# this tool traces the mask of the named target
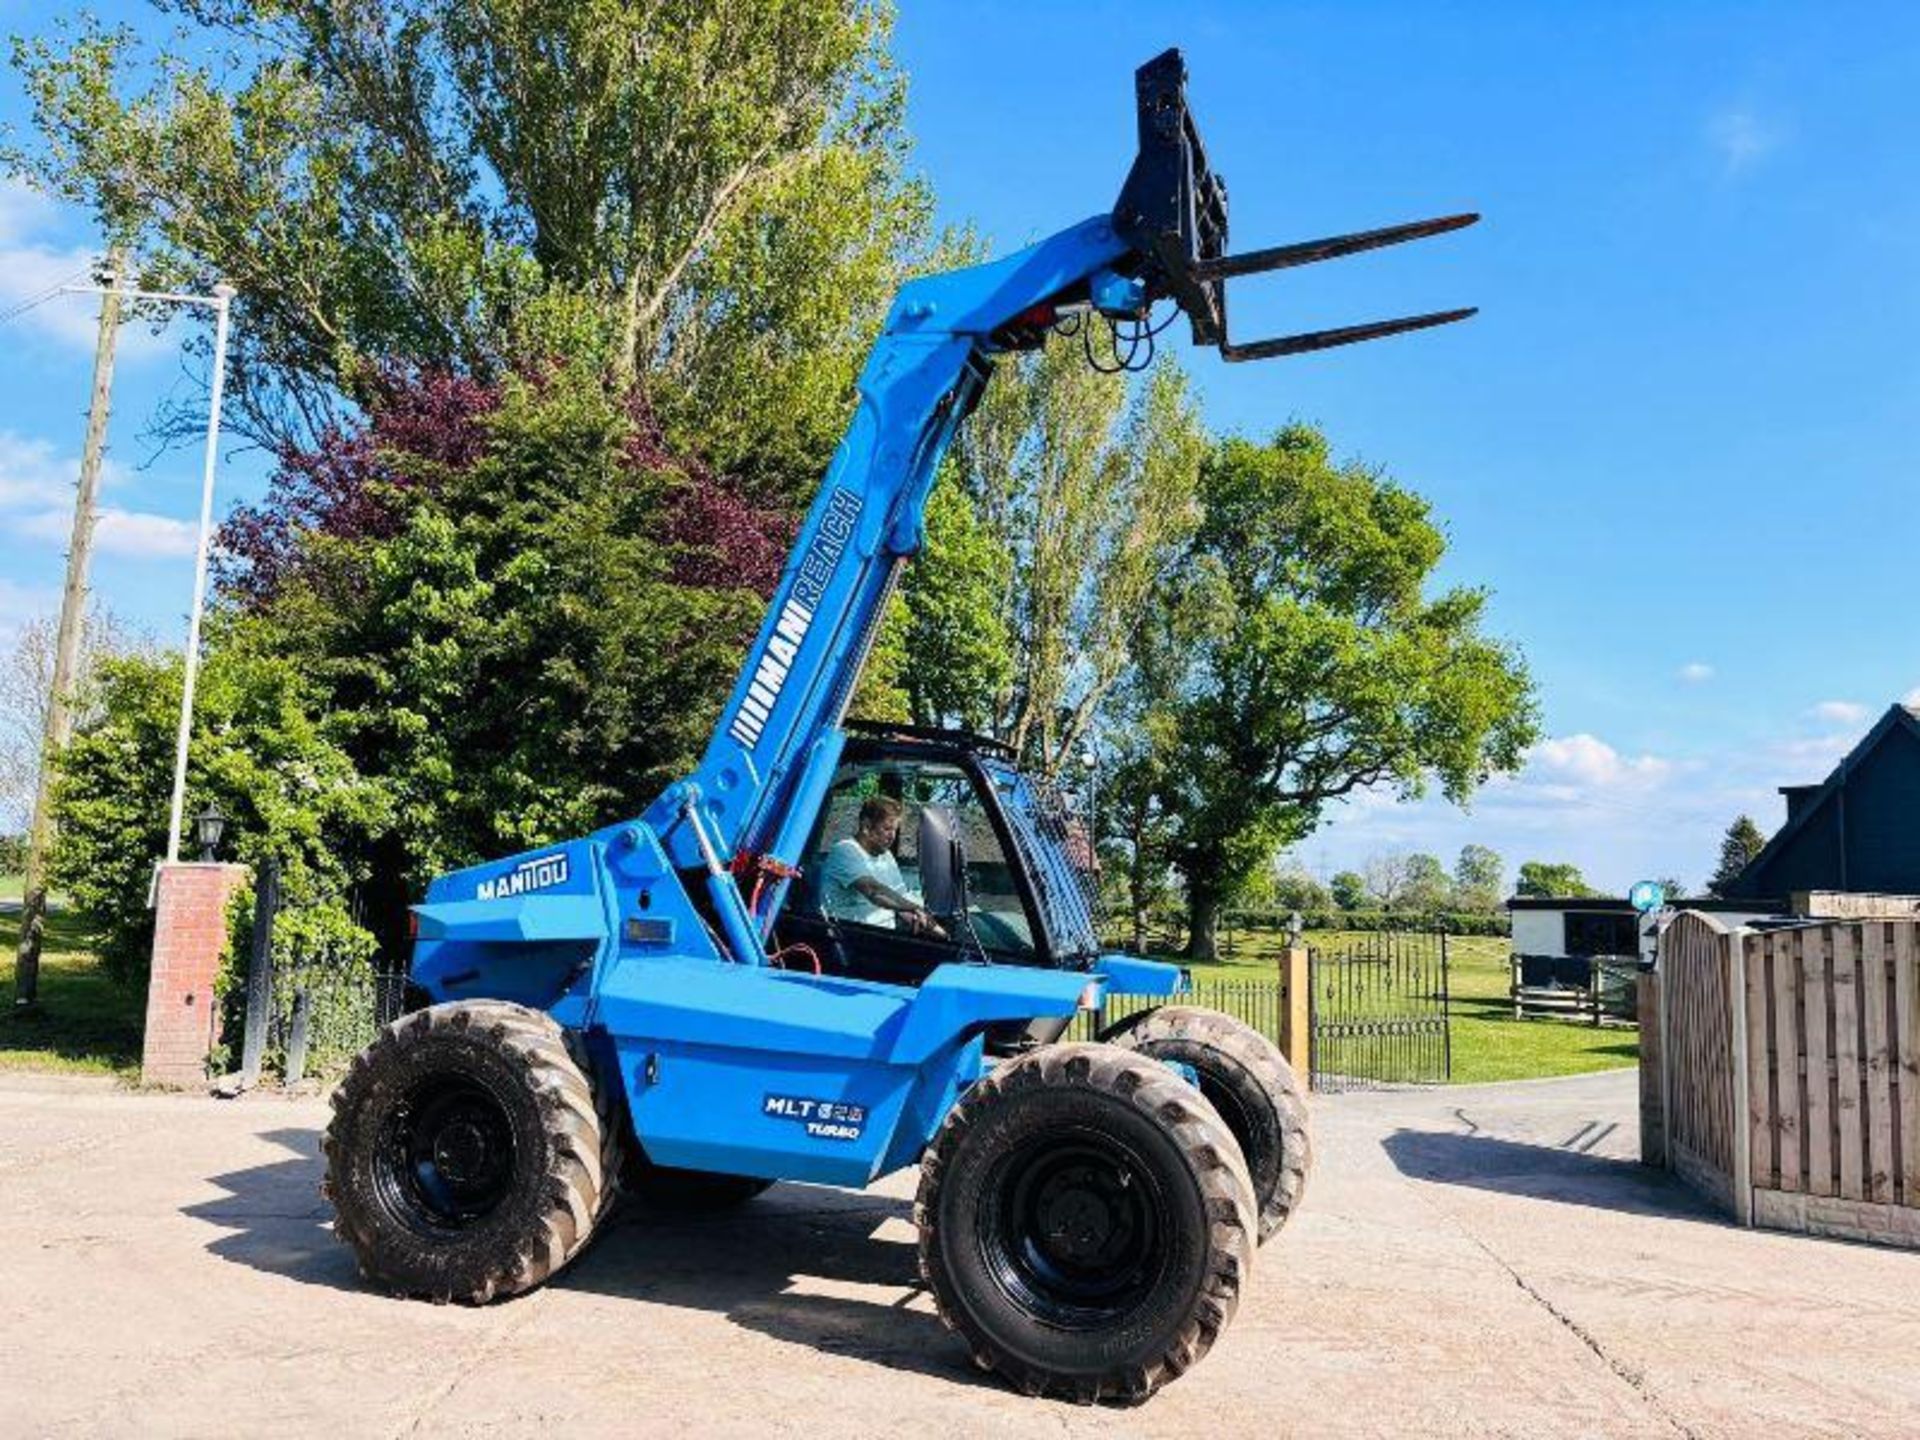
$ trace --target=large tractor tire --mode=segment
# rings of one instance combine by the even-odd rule
[[[1300,1202],[1313,1161],[1307,1105],[1293,1068],[1269,1040],[1243,1022],[1217,1011],[1188,1006],[1165,1006],[1133,1016],[1102,1034],[1102,1041],[1159,1060],[1193,1068],[1202,1092],[1227,1124],[1242,1152],[1258,1203],[1258,1241],[1263,1244],[1282,1228]]]
[[[622,1192],[645,1208],[662,1214],[689,1215],[728,1210],[750,1201],[771,1187],[776,1182],[758,1178],[656,1165],[636,1146],[629,1151],[620,1175]]]
[[[1060,1043],[992,1068],[952,1110],[925,1157],[915,1208],[921,1270],[945,1322],[967,1343],[975,1362],[1030,1394],[1059,1393],[1079,1401],[1140,1400],[1199,1361],[1226,1326],[1236,1307],[1254,1251],[1255,1202],[1237,1146],[1210,1104],[1170,1068],[1112,1045]]]
[[[476,1305],[533,1289],[582,1252],[614,1198],[620,1133],[596,1101],[588,1064],[549,1015],[505,1002],[476,1001],[443,1004],[403,1016],[361,1053],[332,1097],[334,1114],[323,1143],[329,1167],[324,1189],[335,1207],[337,1235],[354,1250],[364,1276],[396,1293]]]

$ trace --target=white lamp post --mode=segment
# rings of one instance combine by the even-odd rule
[[[216,318],[214,354],[193,593],[185,655],[185,669],[170,812],[166,860],[178,861],[182,830],[187,757],[198,662],[198,648],[209,555],[214,480],[231,302],[237,292],[233,286],[221,281],[206,295],[121,289],[115,292],[127,299],[212,307]],[[88,293],[100,293],[98,287],[71,286],[62,288]]]

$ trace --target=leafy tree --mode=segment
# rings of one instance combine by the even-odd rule
[[[1688,894],[1688,890],[1682,882],[1672,877],[1659,878],[1656,882],[1660,887],[1667,902],[1671,902],[1685,899]]]
[[[1372,470],[1332,461],[1323,435],[1294,424],[1265,444],[1235,438],[1216,445],[1201,473],[1204,515],[1175,584],[1208,593],[1213,622],[1198,642],[1182,651],[1163,804],[1175,827],[1171,858],[1186,879],[1191,957],[1211,957],[1217,913],[1277,845],[1297,840],[1314,829],[1327,802],[1365,787],[1388,786],[1410,798],[1433,786],[1460,802],[1491,774],[1517,767],[1537,732],[1531,681],[1515,649],[1480,632],[1486,593],[1465,587],[1424,594],[1445,547],[1425,501]]]
[[[901,600],[888,619],[898,626],[906,662],[901,668],[911,717],[916,723],[984,730],[990,722],[996,697],[1012,683],[1016,660],[1003,605],[1012,581],[1012,556],[982,521],[972,495],[951,475],[933,488],[927,505],[925,546],[907,568]],[[871,661],[862,682],[863,692],[884,683]]]
[[[1289,855],[1281,855],[1268,868],[1264,904],[1274,909],[1305,912],[1328,909],[1331,899],[1328,889],[1312,876],[1297,859]]]
[[[153,54],[128,30],[83,18],[14,44],[14,62],[33,106],[37,140],[0,151],[3,166],[95,211],[103,230],[145,256],[145,284],[202,290],[223,277],[239,287],[230,381],[234,424],[276,448],[314,440],[394,362],[495,379],[510,366],[557,353],[599,359],[620,387],[641,378],[678,442],[788,493],[812,483],[841,430],[861,352],[903,270],[926,254],[931,198],[906,172],[902,80],[885,53],[891,11],[877,0],[815,0],[719,8],[689,0],[585,0],[557,6],[486,0],[155,0],[194,28]]]
[[[1370,856],[1363,864],[1363,872],[1366,898],[1373,906],[1386,910],[1392,910],[1400,907],[1408,885],[1408,855],[1395,853]]]
[[[1453,898],[1452,882],[1443,863],[1432,854],[1418,853],[1407,858],[1404,890],[1401,899],[1402,906],[1409,911],[1432,914],[1449,908]]]
[[[1741,813],[1729,826],[1722,839],[1719,860],[1714,873],[1708,883],[1708,893],[1720,896],[1765,846],[1767,838],[1750,816]]]
[[[983,635],[1010,639],[1011,666],[975,666],[967,682],[973,690],[993,689],[989,727],[1047,774],[1080,750],[1099,713],[1136,665],[1141,617],[1156,589],[1166,584],[1198,521],[1197,478],[1205,441],[1185,375],[1165,360],[1129,389],[1124,377],[1092,371],[1078,341],[1058,336],[1040,350],[1004,360],[956,448],[959,477],[982,531],[980,543],[1001,558],[979,567],[980,583],[963,620]],[[987,591],[998,585],[997,623],[985,613]]]
[[[1515,895],[1528,898],[1580,898],[1597,894],[1587,883],[1575,864],[1528,861],[1520,865]]]
[[[259,510],[240,513],[229,528],[241,558],[223,593],[310,681],[355,767],[392,796],[394,823],[370,841],[363,900],[383,941],[397,943],[405,903],[432,874],[596,827],[637,809],[697,756],[781,567],[787,522],[745,502],[738,483],[674,453],[646,406],[610,391],[603,376],[573,364],[483,387],[427,375],[387,382],[365,425],[331,432],[326,446],[288,461]]]
[[[52,615],[32,616],[14,630],[9,647],[0,658],[0,827],[27,827],[39,781],[41,751],[53,676],[56,626]],[[69,699],[77,728],[91,720],[98,702],[90,679],[100,661],[117,655],[151,652],[151,641],[126,625],[107,608],[96,603],[82,619],[77,682]],[[0,863],[0,870],[10,874],[22,867]]]
[[[1131,948],[1137,953],[1145,952],[1150,918],[1177,898],[1168,857],[1172,825],[1160,806],[1160,747],[1146,730],[1121,728],[1112,735],[1119,754],[1104,774],[1099,821],[1103,833],[1118,843],[1120,868],[1124,881]]]
[[[1498,910],[1503,898],[1504,865],[1500,856],[1488,847],[1472,843],[1463,846],[1456,861],[1453,878],[1455,903],[1460,909],[1479,912]]]
[[[260,647],[270,636],[253,624],[219,617],[195,689],[196,732],[189,756],[187,810],[193,814],[213,800],[229,815],[227,852],[246,863],[278,859],[286,897],[353,946],[365,935],[351,921],[346,901],[353,883],[366,879],[370,838],[387,828],[393,818],[388,790],[358,774],[332,719],[325,719],[320,687],[301,666]],[[145,903],[153,864],[164,853],[182,675],[180,657],[133,654],[100,661],[93,705],[59,761],[57,804],[61,822],[50,874],[97,935],[96,948],[110,974],[130,982],[144,977],[152,944],[152,913]]]
[[[1341,911],[1351,912],[1360,910],[1366,907],[1368,896],[1365,878],[1357,872],[1349,870],[1336,873],[1330,883],[1330,893],[1334,906]]]
[[[1381,909],[1415,912],[1432,912],[1447,909],[1451,896],[1451,882],[1441,861],[1429,854],[1395,854],[1370,856],[1363,867],[1366,898]]]

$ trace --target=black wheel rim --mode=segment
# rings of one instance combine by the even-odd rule
[[[1255,1130],[1253,1116],[1239,1094],[1215,1076],[1195,1066],[1201,1094],[1218,1112],[1239,1145],[1248,1170],[1254,1173],[1258,1168],[1254,1148]]]
[[[490,1089],[467,1076],[435,1076],[414,1085],[387,1119],[374,1174],[382,1200],[396,1214],[415,1225],[437,1230],[456,1230],[472,1225],[491,1213],[511,1191],[515,1169],[516,1148],[512,1123],[504,1105]]]
[[[1088,1129],[1034,1138],[998,1161],[987,1180],[986,1202],[979,1207],[978,1238],[989,1272],[1008,1299],[1039,1321],[1064,1330],[1102,1329],[1131,1314],[1157,1288],[1165,1262],[1163,1239],[1169,1228],[1169,1204],[1159,1177],[1134,1149],[1116,1137]]]

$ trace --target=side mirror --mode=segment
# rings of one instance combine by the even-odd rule
[[[918,852],[923,906],[934,915],[950,915],[963,912],[966,908],[964,849],[954,812],[946,807],[928,805],[921,808],[918,833]]]

